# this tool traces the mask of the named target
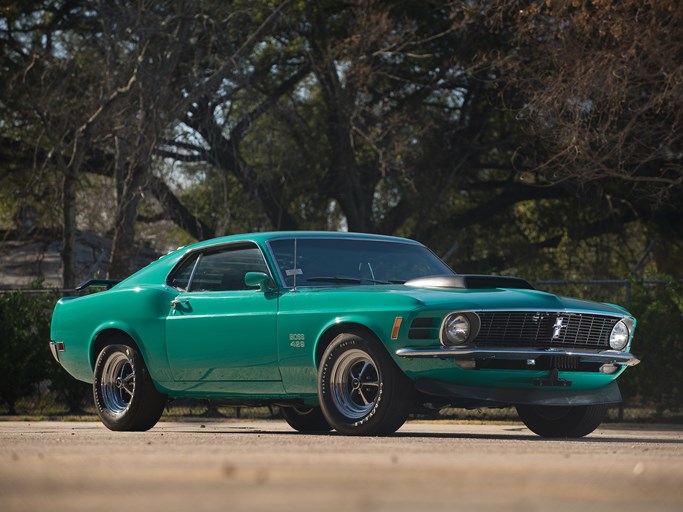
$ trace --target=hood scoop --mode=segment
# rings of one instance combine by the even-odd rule
[[[407,281],[404,285],[413,287],[436,288],[461,289],[486,289],[501,288],[524,289],[534,290],[534,288],[530,283],[523,279],[515,277],[465,274],[457,275],[432,276],[414,279]]]

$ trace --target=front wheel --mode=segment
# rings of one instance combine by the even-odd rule
[[[142,358],[136,349],[126,344],[113,344],[105,347],[100,353],[96,362],[93,389],[94,400],[97,412],[104,425],[112,431],[144,431],[153,427],[162,415],[167,398],[156,390]]]
[[[608,405],[602,404],[595,405],[575,406],[552,406],[518,405],[516,407],[519,417],[530,430],[543,437],[562,438],[577,438],[585,436],[594,431],[602,422],[607,412]]]
[[[337,336],[325,350],[320,365],[318,385],[319,399],[323,413],[329,425],[342,434],[351,435],[384,435],[393,433],[403,425],[413,404],[413,387],[409,380],[398,368],[383,348],[376,342],[356,333],[345,333]]]

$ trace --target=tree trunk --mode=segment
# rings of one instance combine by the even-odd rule
[[[131,263],[135,255],[135,226],[141,195],[141,189],[142,179],[146,170],[144,165],[138,165],[135,158],[130,157],[126,143],[122,137],[116,137],[116,154],[114,175],[116,183],[117,200],[114,223],[114,237],[112,243],[108,275],[112,279],[123,279],[131,273]],[[149,163],[148,158],[145,163]]]
[[[141,197],[140,192],[140,177],[132,167],[126,178],[121,194],[117,199],[117,207],[115,215],[115,226],[109,270],[109,277],[113,279],[123,279],[131,273],[131,263],[135,255],[135,223],[137,216],[138,208]]]
[[[374,190],[379,176],[375,171],[356,162],[354,149],[351,143],[351,130],[348,119],[344,118],[343,110],[338,99],[328,98],[327,130],[331,156],[328,171],[328,186],[331,194],[337,201],[346,217],[348,230],[354,232],[375,232],[375,223],[372,209]]]
[[[148,177],[148,189],[159,202],[162,206],[168,217],[179,227],[185,230],[192,236],[199,241],[215,237],[215,231],[198,217],[191,213],[188,208],[181,203],[177,197],[163,179],[153,175]]]
[[[76,285],[76,250],[75,245],[76,223],[76,190],[77,174],[75,162],[64,169],[64,176],[62,188],[63,230],[62,236],[63,244],[61,255],[63,269],[62,273],[63,279],[63,287],[67,289],[73,289]]]
[[[320,47],[316,46],[313,53],[318,63],[312,68],[321,87],[321,93],[326,110],[325,119],[330,155],[328,174],[325,185],[329,194],[335,198],[346,218],[348,230],[358,232],[375,232],[375,222],[372,209],[375,187],[379,179],[379,172],[358,162],[352,142],[352,134],[350,117],[354,109],[352,94],[344,88],[340,82],[336,65],[327,55],[324,20],[320,19],[318,28]]]

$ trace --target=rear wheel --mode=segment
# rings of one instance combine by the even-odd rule
[[[93,392],[96,409],[103,424],[111,430],[118,431],[144,431],[153,427],[160,418],[167,400],[165,396],[156,390],[142,358],[136,349],[126,344],[113,344],[105,347],[100,353],[96,362],[93,388]]]
[[[386,435],[394,432],[403,425],[413,404],[413,387],[409,380],[398,368],[383,348],[378,343],[359,334],[347,333],[338,335],[325,350],[320,365],[318,390],[322,411],[329,425],[342,434],[353,435]]]
[[[594,431],[602,422],[607,412],[608,405],[602,404],[595,405],[575,406],[552,406],[518,405],[516,407],[519,417],[530,430],[543,437],[554,437],[579,438],[587,435]]]
[[[332,428],[327,422],[320,409],[316,407],[283,407],[282,412],[285,419],[292,428],[302,433],[323,432],[329,432]]]

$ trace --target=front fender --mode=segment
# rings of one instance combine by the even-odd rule
[[[360,312],[341,315],[317,314],[315,321],[304,322],[285,317],[281,319],[278,326],[280,370],[287,393],[317,395],[317,371],[319,359],[327,346],[336,335],[359,328],[369,331],[383,344],[392,358],[397,358],[389,346],[391,331],[396,314],[392,312]]]
[[[314,358],[313,365],[317,368],[319,360],[327,345],[337,335],[357,327],[371,332],[387,350],[390,355],[392,354],[389,344],[391,343],[391,332],[396,316],[392,314],[383,314],[380,318],[376,315],[360,314],[348,314],[350,315],[339,316],[323,325],[316,339],[316,344],[312,354]]]

